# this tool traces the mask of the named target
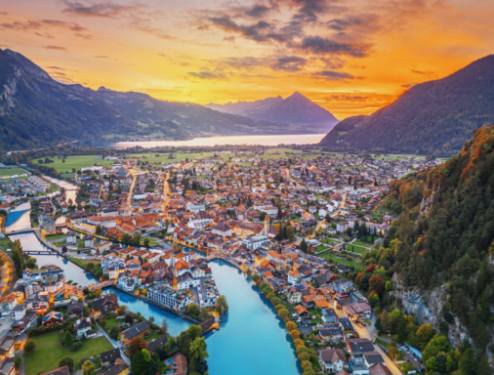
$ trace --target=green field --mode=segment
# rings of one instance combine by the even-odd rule
[[[192,161],[195,160],[200,160],[213,157],[215,155],[216,155],[224,160],[226,160],[233,155],[231,152],[193,152],[175,151],[177,152],[155,153],[136,153],[126,155],[125,159],[135,160],[139,160],[142,162],[147,162],[151,164],[171,164],[177,162],[188,160]]]
[[[94,166],[110,166],[114,163],[112,161],[103,159],[101,155],[74,155],[72,156],[68,156],[64,159],[63,157],[57,156],[51,156],[47,158],[52,161],[48,163],[45,163],[45,158],[42,158],[33,160],[33,163],[44,166],[54,168],[58,173],[62,174],[66,174],[73,173],[73,170],[77,171],[83,168]]]
[[[35,348],[34,352],[30,353],[25,356],[25,370],[27,375],[35,375],[41,372],[45,372],[59,367],[59,361],[66,357],[71,357],[77,367],[82,360],[112,349],[112,345],[103,337],[87,340],[83,344],[79,351],[73,352],[61,345],[59,337],[59,331],[54,331],[38,336],[33,337],[31,340],[35,342]]]
[[[69,260],[82,268],[86,269],[89,264],[94,264],[99,265],[100,263],[100,261],[96,260],[92,260],[82,259],[74,257],[69,257]]]
[[[21,168],[17,167],[9,167],[7,168],[0,168],[0,178],[5,178],[17,175],[29,174],[28,172]]]
[[[330,263],[338,264],[352,268],[355,270],[360,271],[362,268],[362,264],[358,258],[348,256],[338,255],[330,251],[320,254],[320,256]]]

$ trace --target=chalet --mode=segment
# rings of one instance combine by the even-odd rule
[[[167,365],[168,369],[165,373],[165,375],[187,375],[188,368],[187,364],[187,360],[185,356],[180,353],[178,353],[172,357],[165,360],[165,365]]]
[[[327,373],[337,373],[343,370],[347,363],[345,354],[342,349],[329,347],[319,351],[319,362],[323,370]]]
[[[118,304],[117,297],[113,294],[108,294],[90,302],[89,305],[91,312],[91,316],[95,319],[102,315],[113,312],[118,309],[119,305]]]
[[[146,321],[142,321],[132,326],[121,332],[120,337],[122,344],[126,346],[133,340],[140,337],[143,337],[150,327],[150,324]]]

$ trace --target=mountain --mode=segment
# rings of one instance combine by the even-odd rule
[[[277,97],[268,98],[252,102],[244,102],[230,103],[221,105],[215,104],[210,104],[209,107],[222,112],[240,115],[259,120],[280,123],[303,126],[306,132],[316,133],[325,132],[331,129],[336,124],[337,120],[331,113],[310,100],[300,93],[296,92],[287,98]]]
[[[199,136],[257,134],[291,134],[305,132],[305,128],[249,118],[244,116],[224,113],[196,104],[180,103],[157,100],[145,94],[130,92],[123,93],[106,89],[92,90],[77,84],[63,84],[51,78],[45,71],[22,55],[13,51],[6,49],[0,51],[0,149],[10,150],[23,148],[42,147],[68,142],[77,142],[82,144],[97,145],[108,144],[120,140],[157,139],[161,138],[176,139],[185,139]]]
[[[376,259],[379,264],[375,269],[382,267],[398,289],[395,294],[410,311],[427,310],[425,314],[443,333],[447,333],[451,342],[465,350],[467,341],[476,350],[478,367],[470,372],[459,372],[473,374],[492,374],[493,369],[488,367],[486,358],[491,358],[494,335],[494,322],[492,313],[494,309],[494,126],[478,128],[473,139],[465,144],[460,153],[443,164],[392,183],[391,191],[384,204],[399,214],[399,219],[393,224],[387,240],[389,248],[382,249]],[[425,309],[418,304],[417,293],[425,300]],[[449,371],[432,371],[429,373],[454,373]]]
[[[356,152],[360,151],[441,155],[450,155],[460,149],[464,142],[470,138],[475,130],[483,125],[494,122],[494,55],[490,55],[475,62],[445,78],[416,85],[407,91],[394,102],[369,116],[352,117],[342,121],[321,141],[321,145],[333,150]]]

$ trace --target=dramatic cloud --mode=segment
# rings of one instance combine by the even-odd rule
[[[124,5],[118,4],[111,2],[103,2],[73,1],[68,0],[64,1],[65,5],[64,12],[69,14],[90,17],[94,17],[111,18],[119,16],[124,13],[136,9],[136,5]]]
[[[341,43],[334,40],[318,36],[308,36],[310,37],[305,37],[300,45],[301,49],[317,54],[326,54],[347,55],[355,57],[362,57],[367,56],[368,46],[360,44]]]

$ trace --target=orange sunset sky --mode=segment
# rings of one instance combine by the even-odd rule
[[[67,83],[79,83],[94,88],[104,86],[115,90],[144,92],[161,99],[202,103],[253,100],[276,95],[286,96],[295,91],[299,91],[334,113],[339,119],[352,115],[369,113],[389,102],[412,84],[445,76],[474,60],[494,51],[494,0],[416,0],[326,0],[259,0],[249,1],[197,0],[113,1],[91,0],[0,0],[0,48],[9,48],[22,53],[49,72],[57,80]]]

